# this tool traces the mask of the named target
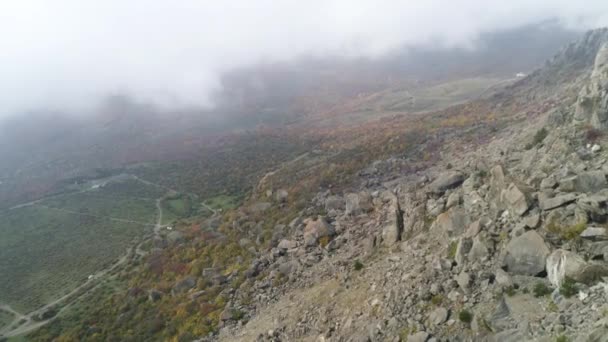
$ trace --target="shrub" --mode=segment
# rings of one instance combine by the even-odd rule
[[[569,298],[575,295],[579,292],[578,287],[573,279],[566,277],[559,290],[560,294],[567,298]]]
[[[531,143],[527,144],[525,148],[528,150],[533,148],[535,146],[543,142],[543,140],[547,137],[548,133],[547,129],[543,127],[539,130],[536,133],[533,138],[533,140]]]
[[[595,142],[601,138],[602,138],[604,134],[602,131],[592,127],[587,127],[585,131],[585,140],[589,142]]]
[[[546,285],[545,283],[541,282],[537,282],[533,290],[534,296],[538,298],[538,297],[542,297],[547,295],[551,293],[552,292],[551,288]]]
[[[467,324],[471,323],[473,318],[473,314],[467,310],[463,310],[459,312],[459,320],[464,323],[468,323]]]
[[[362,270],[364,266],[359,260],[355,260],[354,265],[354,269],[357,271]]]
[[[511,297],[515,295],[518,288],[518,285],[516,284],[514,285],[508,286],[505,290],[505,294],[506,292],[507,296]]]
[[[449,246],[448,249],[448,258],[453,260],[455,258],[457,250],[457,241],[452,241]]]
[[[569,341],[567,337],[565,335],[561,335],[556,338],[556,342],[567,342]]]
[[[431,303],[436,306],[440,305],[443,301],[443,296],[439,294],[435,295],[431,298]]]

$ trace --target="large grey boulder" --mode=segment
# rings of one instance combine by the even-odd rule
[[[597,241],[604,240],[608,240],[608,231],[606,228],[602,227],[587,227],[580,235],[580,237],[588,240]]]
[[[410,342],[426,342],[429,338],[430,334],[424,331],[420,331],[409,335],[407,337],[407,341]]]
[[[542,237],[534,231],[529,231],[515,238],[509,242],[507,246],[503,264],[507,267],[508,272],[516,274],[533,276],[537,275],[545,270],[546,263],[546,259],[550,252],[548,247]]]
[[[465,179],[465,175],[463,173],[456,171],[451,171],[440,174],[431,184],[428,185],[429,192],[436,193],[440,194],[444,192],[449,189],[457,187],[463,183]]]
[[[554,286],[559,287],[567,277],[581,283],[591,284],[601,279],[602,276],[608,275],[608,268],[602,265],[587,262],[580,256],[572,252],[559,249],[555,251],[547,258],[546,265],[548,278]]]

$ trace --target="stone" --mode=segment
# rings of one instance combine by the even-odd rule
[[[506,248],[506,252],[503,263],[506,267],[508,272],[516,274],[533,276],[537,275],[545,270],[546,263],[546,259],[550,252],[544,240],[539,234],[534,231],[529,231],[513,239],[509,242]]]
[[[601,193],[581,197],[577,202],[577,204],[593,221],[600,222],[604,221],[608,215],[608,197],[605,191]]]
[[[543,196],[539,196],[539,205],[542,210],[549,210],[557,208],[576,201],[577,197],[575,194],[568,193],[568,194],[559,195],[555,197],[550,198]]]
[[[339,196],[332,195],[332,196],[327,197],[325,201],[325,208],[327,211],[334,210],[343,210],[345,206],[345,202],[343,198]]]
[[[468,259],[477,261],[482,260],[488,258],[490,254],[488,246],[485,240],[480,237],[481,236],[476,236],[473,240],[472,246],[468,255]]]
[[[323,217],[319,216],[316,220],[309,220],[304,230],[304,239],[306,246],[314,246],[318,242],[320,238],[329,237],[334,236],[335,232],[334,228],[328,223],[326,221]]]
[[[460,204],[460,195],[458,192],[454,192],[448,196],[448,200],[447,200],[445,208],[448,209],[449,209]]]
[[[580,237],[586,239],[594,241],[607,240],[608,240],[608,232],[606,228],[602,227],[587,227],[580,235]]]
[[[594,153],[600,152],[601,150],[601,146],[597,145],[599,144],[595,144],[591,147],[591,151]]]
[[[431,325],[437,326],[447,321],[448,315],[448,310],[442,307],[439,307],[431,312],[429,315],[429,321]]]
[[[537,228],[540,222],[540,213],[536,212],[529,215],[524,218],[522,222],[527,227],[533,229]]]
[[[600,190],[608,187],[608,183],[606,179],[605,175],[603,171],[589,171],[577,175],[574,179],[574,187],[575,191],[579,192],[590,193],[594,193]]]
[[[521,216],[526,213],[530,206],[531,202],[529,192],[530,194],[530,189],[522,185],[517,185],[511,182],[507,189],[506,189],[501,193],[501,197],[507,208],[512,215],[517,216]]]
[[[150,301],[155,302],[161,299],[163,295],[163,293],[155,289],[151,289],[148,294],[148,298]]]
[[[390,193],[387,195],[389,196],[388,200],[390,203],[388,210],[388,217],[382,230],[382,241],[385,246],[389,247],[395,244],[401,240],[401,236],[404,228],[403,221],[403,214],[400,207],[399,202],[396,196]]]
[[[541,189],[552,189],[558,186],[557,182],[553,176],[551,176],[546,178],[545,178],[541,181],[540,186]]]
[[[456,277],[456,281],[460,287],[464,292],[468,292],[471,284],[472,279],[469,273],[463,271]]]
[[[183,293],[195,287],[196,285],[196,280],[193,276],[189,276],[177,282],[174,286],[172,290],[173,295],[174,294],[178,294]]]
[[[452,208],[446,212],[439,215],[435,221],[442,231],[447,233],[451,237],[459,236],[464,233],[465,229],[468,227],[469,221],[468,217],[465,212],[457,208]]]
[[[455,256],[455,260],[459,265],[463,265],[472,247],[473,243],[471,239],[469,238],[460,238],[457,244]]]
[[[465,175],[463,173],[455,171],[451,171],[440,174],[430,185],[429,183],[428,187],[429,191],[433,193],[441,194],[447,190],[455,188],[459,186],[463,183],[465,179]]]
[[[494,272],[495,280],[497,284],[503,287],[508,287],[513,285],[513,282],[511,277],[508,273],[503,270],[499,268]]]
[[[280,203],[284,203],[287,201],[288,197],[288,193],[287,191],[283,189],[280,189],[276,191],[275,196],[276,201]]]
[[[407,337],[407,341],[410,342],[425,342],[429,339],[429,335],[428,333],[424,331],[420,331],[413,334],[408,335]]]
[[[297,247],[297,245],[296,241],[284,239],[280,241],[277,247],[280,249],[287,250],[292,249]]]
[[[345,196],[345,210],[347,215],[357,215],[371,211],[373,209],[373,205],[372,198],[370,194],[366,192],[362,192],[358,193],[350,193]]]
[[[554,286],[559,287],[564,281],[567,278],[573,279],[574,281],[586,284],[592,284],[608,274],[608,269],[603,265],[586,262],[582,257],[572,252],[559,249],[555,251],[548,257],[546,266],[548,278]]]

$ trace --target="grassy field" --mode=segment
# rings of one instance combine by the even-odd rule
[[[240,199],[236,196],[220,195],[206,200],[205,203],[210,207],[217,210],[220,209],[226,210],[229,209],[233,209],[237,207],[240,203]]]
[[[14,320],[15,316],[11,313],[7,312],[3,310],[0,310],[0,329],[1,329],[8,325]]]
[[[66,294],[85,281],[88,275],[96,272],[113,263],[147,231],[151,230],[156,218],[157,212],[154,197],[163,194],[158,189],[139,182],[129,181],[108,184],[104,187],[86,192],[61,196],[43,201],[35,205],[7,211],[0,215],[0,299],[0,303],[11,305],[14,309],[23,313],[29,312]],[[130,220],[138,222],[127,222],[122,220]]]

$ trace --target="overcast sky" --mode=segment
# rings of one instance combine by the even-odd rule
[[[608,24],[608,0],[498,0],[401,0],[214,0],[2,0],[0,7],[0,115],[36,108],[83,108],[105,94],[116,92],[126,92],[140,99],[161,104],[192,105],[206,104],[208,91],[218,86],[218,75],[223,71],[261,61],[285,60],[303,54],[322,55],[377,56],[402,45],[435,42],[448,46],[468,46],[481,32],[510,28],[555,17],[572,27],[586,29]]]

